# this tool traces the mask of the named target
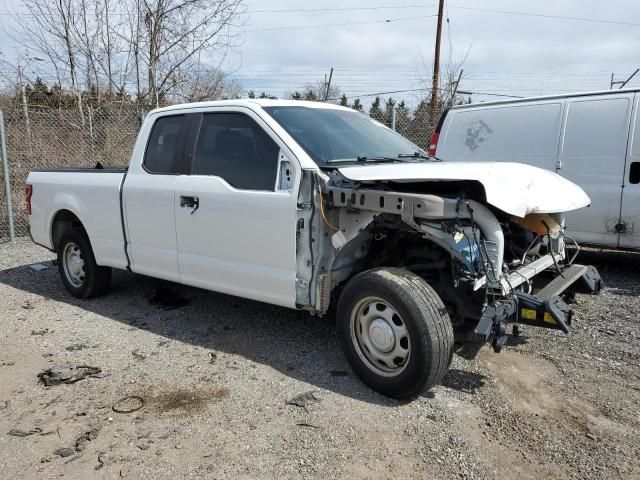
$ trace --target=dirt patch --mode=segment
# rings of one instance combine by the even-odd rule
[[[229,395],[229,390],[223,387],[219,388],[197,389],[191,389],[181,388],[173,390],[161,391],[153,390],[139,394],[145,401],[145,406],[143,410],[162,414],[181,415],[187,415],[203,411],[211,404],[219,401]]]
[[[555,395],[559,381],[557,368],[548,360],[521,355],[505,349],[499,355],[487,348],[483,348],[479,355],[479,360],[496,378],[500,387],[517,408],[536,415],[547,416],[551,415],[555,412],[562,409],[561,399]]]
[[[504,351],[497,355],[488,349],[483,349],[479,355],[480,362],[497,378],[499,387],[516,408],[524,413],[536,415],[569,427],[585,434],[595,433],[599,436],[619,434],[625,427],[609,419],[594,406],[565,390],[563,376],[554,364],[542,358],[519,354],[512,351]]]

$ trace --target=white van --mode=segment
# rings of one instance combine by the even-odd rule
[[[524,163],[554,171],[581,186],[591,198],[591,206],[567,214],[567,228],[572,237],[583,243],[613,247],[640,248],[640,118],[639,114],[640,89],[626,89],[541,97],[456,106],[445,111],[433,136],[429,153],[444,161],[499,161]]]

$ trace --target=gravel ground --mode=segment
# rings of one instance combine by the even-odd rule
[[[7,478],[204,478],[522,478],[640,478],[640,320],[640,253],[587,251],[580,260],[598,265],[608,286],[600,297],[577,296],[575,333],[569,336],[553,331],[528,328],[499,356],[484,348],[473,361],[456,356],[442,385],[406,404],[378,395],[355,378],[343,359],[332,323],[297,312],[116,271],[109,296],[83,302],[67,295],[53,266],[38,272],[27,265],[51,260],[53,255],[27,241],[0,244],[0,296],[2,300],[0,357],[0,476]],[[38,372],[60,365],[100,366],[101,373],[73,383],[46,387],[37,379]],[[316,401],[303,408],[286,404],[289,398],[313,390]],[[191,301],[182,307],[155,302],[157,292],[165,298],[171,293]],[[118,414],[112,407],[135,408],[137,399],[117,404],[118,400],[131,394],[145,401],[139,411]]]

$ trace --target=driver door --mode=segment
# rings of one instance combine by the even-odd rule
[[[182,283],[265,302],[295,308],[297,180],[287,189],[276,188],[281,158],[279,143],[266,130],[266,125],[252,112],[222,111],[213,113],[203,113],[193,147],[192,174],[177,177],[175,196],[175,212],[180,278]]]

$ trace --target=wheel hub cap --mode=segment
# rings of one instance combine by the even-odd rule
[[[395,342],[395,338],[392,327],[383,319],[378,318],[372,322],[369,328],[369,335],[374,346],[379,350],[383,352],[388,352],[393,349]]]
[[[64,247],[63,258],[63,265],[66,278],[74,287],[81,287],[85,279],[85,263],[80,248],[74,243],[69,243]]]
[[[379,297],[372,296],[363,298],[355,304],[351,314],[351,338],[358,354],[368,368],[380,375],[392,377],[401,374],[407,365],[410,356],[411,344],[406,324],[392,305]]]

